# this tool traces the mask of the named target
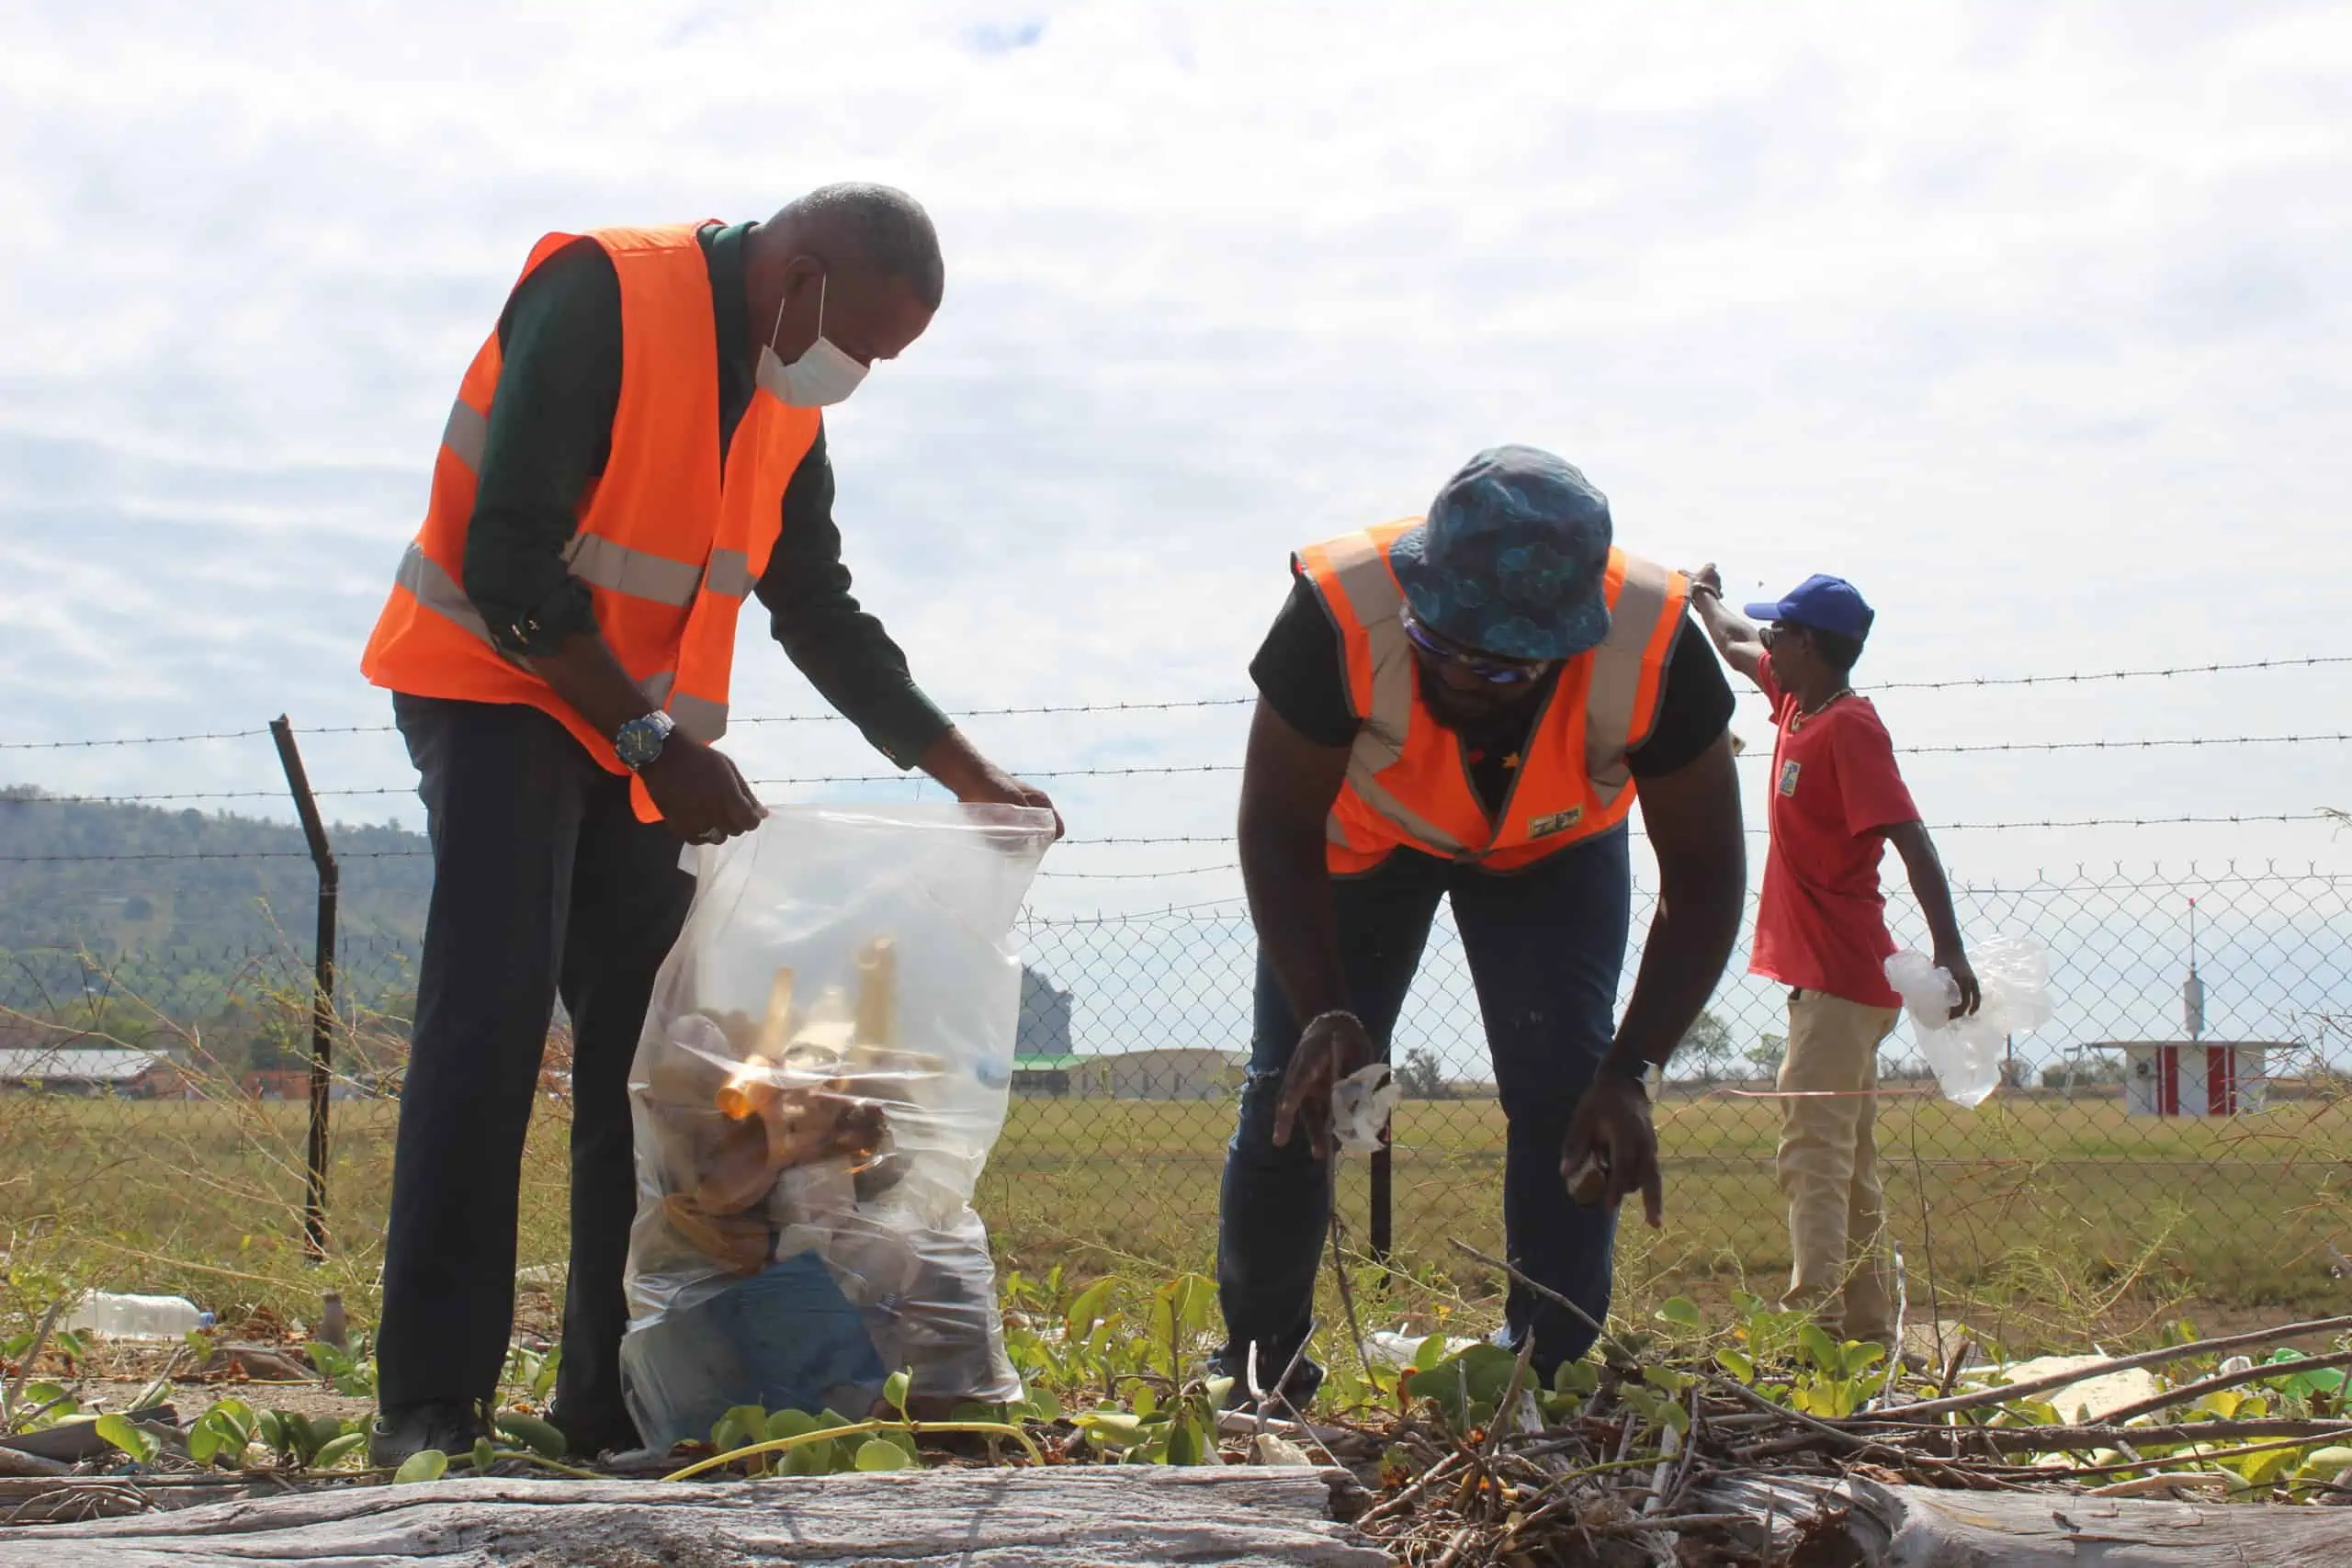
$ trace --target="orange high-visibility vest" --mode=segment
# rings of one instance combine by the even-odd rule
[[[579,501],[577,527],[564,552],[571,574],[590,584],[597,625],[628,674],[694,739],[708,744],[724,734],[738,611],[763,572],[780,530],[784,489],[820,434],[820,412],[756,393],[740,421],[720,469],[716,332],[707,264],[694,224],[590,232],[612,260],[620,283],[623,369],[606,468]],[[465,547],[503,355],[494,329],[469,367],[442,436],[424,524],[405,552],[361,663],[370,682],[413,695],[535,705],[563,722],[606,770],[626,772],[611,744],[526,668],[500,650],[462,586]],[[524,277],[577,236],[552,232],[533,247]],[[641,784],[631,784],[638,817],[659,818]]]
[[[1406,599],[1387,559],[1390,544],[1419,520],[1408,519],[1341,536],[1297,552],[1293,564],[1314,588],[1341,636],[1350,703],[1361,723],[1343,785],[1328,820],[1328,864],[1336,874],[1369,871],[1399,846],[1500,870],[1513,869],[1615,828],[1628,817],[1636,797],[1627,755],[1649,735],[1659,708],[1668,660],[1688,602],[1687,579],[1612,547],[1603,587],[1611,615],[1611,631],[1600,646],[1566,661],[1531,734],[1499,818],[1489,818],[1472,786],[1458,738],[1437,722],[1420,698],[1415,659],[1398,616]]]

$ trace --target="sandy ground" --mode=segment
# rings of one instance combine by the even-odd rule
[[[220,1398],[240,1398],[257,1410],[278,1410],[310,1416],[333,1416],[348,1419],[364,1419],[373,1413],[373,1400],[344,1395],[316,1382],[296,1383],[246,1382],[175,1384],[168,1398],[184,1424]],[[85,1402],[120,1410],[147,1386],[143,1382],[94,1381],[84,1385]]]
[[[320,1380],[278,1381],[264,1377],[184,1375],[187,1357],[182,1347],[169,1342],[103,1341],[93,1344],[76,1393],[85,1404],[121,1410],[175,1363],[184,1371],[174,1378],[169,1399],[185,1423],[217,1399],[234,1396],[260,1409],[363,1419],[374,1411],[371,1398],[342,1394]],[[300,1364],[309,1337],[306,1324],[264,1315],[227,1327],[219,1337],[220,1344],[259,1347]],[[514,1325],[518,1338],[535,1348],[545,1348],[560,1325],[561,1301],[544,1291],[526,1289],[518,1293]],[[52,1353],[44,1356],[36,1376],[65,1380],[69,1371]]]

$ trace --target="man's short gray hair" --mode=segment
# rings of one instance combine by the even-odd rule
[[[802,231],[841,264],[865,266],[884,277],[906,282],[927,309],[936,310],[944,296],[944,263],[935,229],[924,208],[903,190],[874,183],[845,182],[823,186],[787,204],[771,222],[775,229]]]

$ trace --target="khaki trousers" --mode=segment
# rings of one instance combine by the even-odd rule
[[[1783,1125],[1777,1156],[1778,1179],[1787,1199],[1793,1268],[1782,1307],[1811,1312],[1824,1328],[1847,1339],[1886,1344],[1894,1331],[1890,1273],[1883,1253],[1884,1206],[1873,1136],[1877,1046],[1893,1029],[1898,1010],[1863,1004],[1815,991],[1794,991],[1790,998],[1788,1047],[1777,1079],[1783,1100]]]

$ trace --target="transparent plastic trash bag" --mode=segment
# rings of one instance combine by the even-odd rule
[[[1898,952],[1884,962],[1887,981],[1902,997],[1915,1027],[1919,1052],[1935,1074],[1946,1097],[1964,1106],[1975,1107],[1998,1087],[2007,1035],[2031,1032],[2052,1016],[2049,968],[2044,950],[2028,938],[2000,935],[1969,953],[1983,996],[1978,1012],[1955,1021],[1949,1014],[1961,998],[1957,983],[1949,972],[1915,952]]]
[[[1005,1356],[986,1234],[970,1197],[1005,1116],[1016,1034],[1021,971],[1009,931],[1053,832],[1049,811],[948,806],[777,807],[752,834],[689,854],[698,885],[684,930],[657,980],[630,1078],[639,1200],[626,1280],[630,1322],[621,1352],[624,1395],[645,1441],[658,1449],[700,1438],[733,1405],[865,1413],[890,1371],[911,1370],[911,1395],[927,1408],[1018,1399],[1021,1386]]]

